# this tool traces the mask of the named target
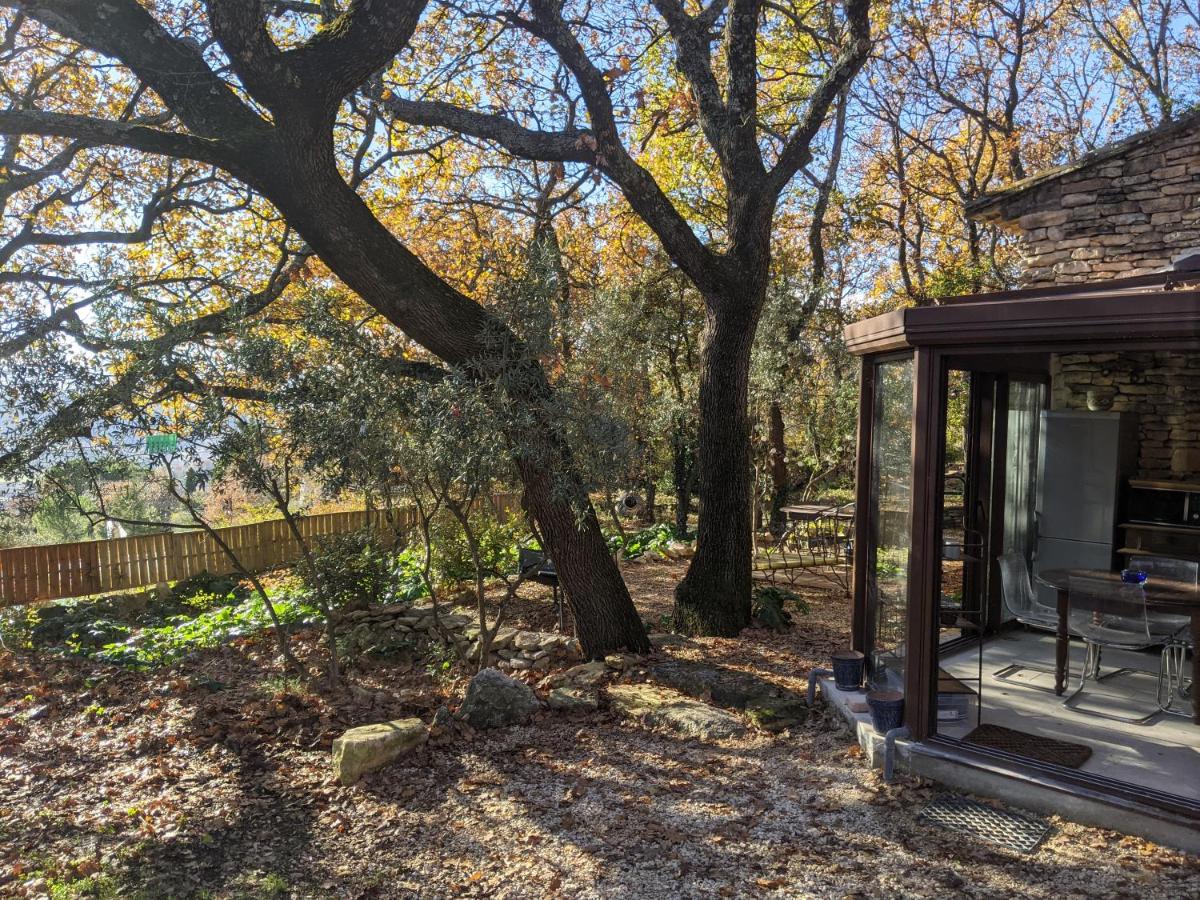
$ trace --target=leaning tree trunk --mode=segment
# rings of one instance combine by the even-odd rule
[[[553,472],[546,466],[526,461],[518,461],[525,487],[527,506],[537,521],[541,533],[549,547],[569,603],[584,656],[598,659],[617,647],[626,647],[638,653],[649,653],[650,647],[643,623],[629,598],[627,588],[605,542],[598,519],[585,493],[577,491],[578,506],[583,515],[580,521],[575,505],[563,502],[556,488]],[[618,597],[626,597],[627,603],[613,602]]]
[[[433,354],[504,391],[528,412],[534,425],[507,436],[528,500],[556,564],[585,656],[592,658],[623,648],[645,653],[649,648],[646,631],[602,535],[597,518],[573,464],[551,402],[553,390],[538,362],[529,358],[512,332],[491,314],[426,269],[389,232],[338,172],[330,140],[331,122],[275,142],[273,159],[252,162],[254,181],[332,271],[360,297]]]
[[[752,522],[752,479],[751,430],[748,403],[750,356],[760,304],[756,307],[752,299],[730,311],[709,313],[705,334],[699,389],[698,492],[700,508],[695,556],[683,581],[675,589],[675,626],[686,633],[733,637],[751,623]]]

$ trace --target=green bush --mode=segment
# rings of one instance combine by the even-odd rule
[[[0,611],[0,646],[11,650],[32,648],[34,641],[34,634],[39,621],[36,610],[25,607],[11,607]]]
[[[529,538],[524,522],[518,518],[499,519],[491,515],[481,516],[472,521],[472,528],[478,542],[482,566],[486,577],[496,573],[510,573],[516,571],[518,558],[518,545]],[[474,580],[476,574],[465,532],[459,523],[447,514],[434,519],[431,535],[434,577],[436,582],[443,585],[454,585]]]
[[[255,595],[242,600],[232,593],[226,596],[226,604],[194,616],[183,615],[171,617],[164,625],[133,630],[123,641],[110,643],[90,653],[82,646],[78,650],[102,661],[139,668],[148,668],[170,664],[192,652],[221,645],[237,638],[257,633],[273,626],[270,615],[261,597]],[[285,627],[320,622],[320,610],[301,591],[285,592],[271,598],[278,616]]]
[[[420,575],[420,560],[410,552],[396,552],[382,546],[372,531],[365,530],[336,535],[322,536],[313,550],[311,564],[304,560],[295,568],[305,588],[316,599],[324,599],[329,608],[357,607],[412,600],[427,593]]]
[[[186,606],[197,607],[214,597],[222,598],[231,593],[238,593],[241,597],[248,593],[241,584],[239,577],[232,575],[217,575],[204,571],[176,583],[171,592],[173,599]]]
[[[607,538],[610,552],[615,553],[620,552],[623,559],[629,560],[638,558],[648,553],[653,553],[665,557],[667,547],[676,540],[673,525],[666,523],[658,523],[628,534],[623,537],[619,534],[610,534]]]

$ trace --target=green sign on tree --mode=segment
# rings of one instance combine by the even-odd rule
[[[170,434],[157,434],[147,436],[146,441],[146,451],[151,454],[160,453],[170,453],[176,450],[178,442],[178,436]]]

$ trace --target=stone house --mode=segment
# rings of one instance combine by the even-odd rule
[[[1036,174],[978,199],[967,208],[971,217],[1015,231],[1020,236],[1024,255],[1023,287],[1031,288],[1088,284],[1179,270],[1200,273],[1200,110],[1167,124],[1097,150],[1072,163]],[[1149,479],[1200,480],[1200,356],[1175,352],[1106,353],[1054,355],[1051,360],[1051,404],[1053,409],[1084,409],[1090,406],[1138,413],[1141,425],[1139,476]]]
[[[1200,587],[1188,573],[1200,565],[1200,138],[1200,112],[981,197],[967,212],[1017,232],[1029,264],[1021,288],[898,309],[848,324],[845,345],[861,364],[853,560],[852,646],[864,668],[869,721],[854,678],[822,680],[822,690],[854,723],[862,742],[888,768],[896,764],[954,787],[1200,851],[1200,784],[1195,777],[1200,738],[1200,662],[1191,635],[1200,634]],[[1127,583],[1126,568],[1149,574],[1136,590]]]

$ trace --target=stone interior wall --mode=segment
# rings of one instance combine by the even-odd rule
[[[1151,352],[1123,353],[1101,353],[1056,355],[1052,361],[1052,408],[1057,409],[1088,409],[1088,391],[1111,395],[1113,412],[1136,412],[1139,417],[1139,477],[1150,479],[1200,481],[1200,355],[1175,352]]]
[[[1024,287],[1079,283],[1154,273],[1169,269],[1173,259],[1186,250],[1200,247],[1200,140],[1194,129],[1146,141],[1121,155],[1063,175],[1001,206],[996,212],[1019,228],[1024,238],[1025,268]]]

